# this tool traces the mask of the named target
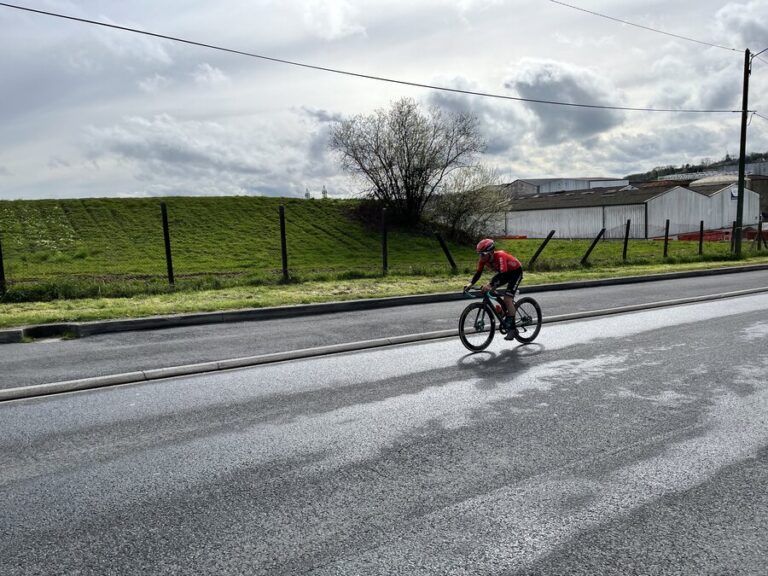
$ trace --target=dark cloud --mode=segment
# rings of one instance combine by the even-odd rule
[[[723,39],[727,41],[727,46],[739,49],[750,48],[753,53],[758,52],[764,48],[768,47],[768,4],[764,0],[742,3],[732,2],[721,8],[715,16],[715,27]]]
[[[477,118],[480,130],[487,143],[486,154],[493,156],[503,155],[507,158],[515,158],[520,152],[519,145],[528,128],[528,124],[521,112],[520,106],[517,102],[490,99],[482,97],[444,91],[433,91],[427,98],[428,105],[433,105],[446,112],[471,114]],[[461,77],[435,79],[434,84],[450,88],[478,92],[484,92],[477,85]]]
[[[313,133],[309,141],[307,149],[307,160],[305,172],[310,178],[329,178],[337,174],[339,171],[338,161],[330,152],[329,144],[331,136],[332,125],[328,124],[323,124],[320,129]]]
[[[302,107],[300,110],[310,118],[321,123],[332,123],[341,121],[343,118],[342,114],[336,112],[332,112],[322,109],[316,109],[308,107]]]
[[[167,115],[160,115],[150,120],[138,118],[122,125],[104,129],[91,128],[92,148],[90,153],[93,158],[111,155],[151,167],[153,171],[160,170],[167,173],[179,174],[201,172],[220,172],[257,175],[265,174],[269,171],[249,158],[247,151],[229,146],[224,134],[213,125],[179,122]]]
[[[677,164],[684,162],[686,158],[692,159],[706,156],[719,157],[725,153],[720,148],[721,130],[692,124],[674,127],[659,127],[640,133],[621,133],[602,140],[599,148],[601,157],[615,164],[636,164],[641,161],[653,165],[661,158],[677,158],[673,163]]]
[[[71,168],[71,163],[64,159],[56,156],[52,156],[48,162],[48,167],[52,169],[63,168]]]
[[[546,61],[526,60],[505,83],[506,88],[516,91],[522,98],[580,104],[612,106],[620,105],[619,93],[607,82],[590,70],[556,62]],[[583,140],[607,131],[621,124],[625,115],[618,111],[532,103],[527,105],[537,118],[539,122],[536,132],[539,143],[546,145],[560,144],[571,139]]]

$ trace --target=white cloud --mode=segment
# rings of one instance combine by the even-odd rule
[[[149,77],[144,78],[139,81],[138,85],[141,91],[150,94],[157,93],[171,85],[171,81],[166,77],[157,73]]]
[[[195,83],[201,86],[206,86],[215,87],[228,84],[230,80],[227,75],[219,69],[214,67],[207,63],[200,63],[192,73]]]
[[[326,147],[331,122],[357,114],[369,114],[404,96],[448,109],[475,113],[488,144],[485,160],[513,178],[538,176],[623,175],[666,163],[678,164],[737,153],[740,116],[623,112],[532,104],[442,92],[323,72],[0,8],[3,96],[0,112],[0,168],[4,197],[37,197],[173,193],[254,193],[299,195],[326,185],[331,194],[349,194],[360,188],[341,173]],[[704,46],[614,22],[540,0],[422,0],[233,0],[228,10],[197,0],[140,1],[93,4],[59,0],[44,0],[46,9],[273,57],[373,75],[489,93],[568,102],[639,107],[734,109],[740,107],[743,53]],[[695,6],[651,0],[626,0],[603,8],[610,15],[698,39],[755,51],[768,47],[768,4],[764,1],[729,2],[701,0]],[[768,64],[757,59],[750,82],[750,107],[768,117]],[[749,151],[768,149],[768,121],[755,117],[749,129]]]
[[[346,37],[365,33],[365,27],[356,20],[358,9],[346,0],[307,0],[304,7],[304,22],[308,30],[316,36],[325,40],[338,40]]]

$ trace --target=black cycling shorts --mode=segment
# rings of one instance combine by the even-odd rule
[[[510,295],[513,295],[518,288],[523,278],[523,273],[522,268],[517,268],[517,269],[502,273],[497,274],[492,278],[491,282],[494,286],[501,287],[505,284],[508,284],[506,289]]]

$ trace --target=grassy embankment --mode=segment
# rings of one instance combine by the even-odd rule
[[[307,200],[247,197],[225,198],[173,198],[167,198],[176,285],[168,286],[159,199],[103,199],[0,202],[0,231],[8,289],[0,305],[0,327],[52,322],[131,317],[182,312],[206,311],[457,290],[472,273],[475,260],[471,247],[448,244],[459,269],[454,275],[434,236],[398,230],[389,231],[388,276],[382,276],[381,233],[367,229],[349,217],[353,201]],[[698,255],[698,242],[670,242],[668,259],[663,258],[663,241],[630,241],[627,262],[622,262],[622,241],[601,241],[591,254],[589,268],[578,264],[591,241],[552,240],[537,261],[536,272],[526,273],[526,284],[654,273],[674,270],[740,264],[729,257],[729,243],[705,243],[703,258]],[[285,205],[291,283],[282,284],[278,205]],[[509,240],[499,243],[527,263],[542,240]],[[768,252],[755,252],[747,242],[744,249],[749,262],[768,262]]]

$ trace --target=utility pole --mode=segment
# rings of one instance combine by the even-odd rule
[[[748,102],[749,78],[751,71],[751,59],[750,50],[746,48],[745,55],[742,108],[739,167],[738,174],[738,191],[734,250],[737,258],[741,256],[743,217],[745,165],[747,128]]]

